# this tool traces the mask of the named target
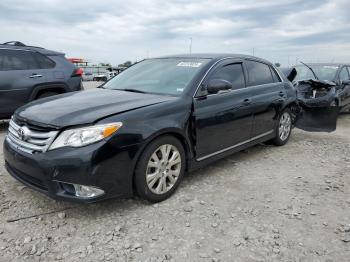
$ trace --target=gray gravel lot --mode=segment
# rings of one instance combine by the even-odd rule
[[[283,147],[259,145],[221,160],[201,170],[188,174],[176,194],[168,200],[161,203],[152,205],[137,199],[122,200],[117,199],[89,205],[61,202],[52,200],[23,186],[8,175],[4,168],[2,149],[0,153],[0,261],[51,261],[55,260],[70,261],[350,261],[350,115],[340,115],[337,132],[331,133],[307,133],[295,129],[289,143]],[[7,124],[0,124],[0,144],[2,144],[6,133]],[[92,88],[96,83],[88,83],[87,89]],[[20,220],[11,222],[14,218]]]

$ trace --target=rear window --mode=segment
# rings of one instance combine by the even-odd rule
[[[49,69],[55,67],[55,62],[54,62],[50,59],[43,55],[39,53],[33,53],[34,57],[38,64],[38,67],[41,69]]]
[[[43,55],[29,51],[20,50],[16,50],[0,49],[0,71],[18,70],[22,70],[41,69],[51,68],[55,66],[54,62]]]
[[[253,86],[266,84],[275,82],[272,77],[271,71],[269,66],[263,63],[258,62],[254,61],[246,61],[248,73],[248,86]]]

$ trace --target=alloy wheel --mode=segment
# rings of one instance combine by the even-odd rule
[[[174,145],[166,144],[159,147],[154,151],[149,160],[147,165],[146,174],[146,180],[148,187],[153,193],[158,194],[163,194],[169,191],[176,183],[181,171],[181,163],[182,159],[179,151]]]
[[[281,117],[280,119],[279,126],[279,138],[283,141],[284,141],[288,138],[291,131],[291,117],[289,113],[288,112],[284,112]]]

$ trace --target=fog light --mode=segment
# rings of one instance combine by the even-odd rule
[[[95,187],[82,185],[74,184],[75,192],[75,196],[85,198],[91,198],[99,196],[105,193],[104,192],[104,191],[100,189]]]

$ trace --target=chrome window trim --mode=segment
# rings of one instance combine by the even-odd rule
[[[211,157],[235,148],[253,141],[268,135],[273,133],[274,131],[275,130],[271,130],[269,131],[264,133],[249,139],[234,145],[220,150],[205,156],[201,157],[195,160],[200,161],[201,161]]]
[[[275,65],[271,64],[271,66],[277,74],[280,79],[280,81],[278,82],[274,82],[276,83],[280,83],[285,82],[284,79],[280,73],[280,72]]]

